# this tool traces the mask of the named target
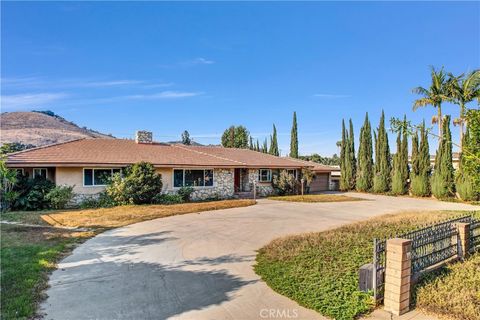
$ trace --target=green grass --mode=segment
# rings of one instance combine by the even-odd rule
[[[91,234],[66,231],[61,230],[57,231],[50,228],[33,228],[1,224],[0,228],[1,234],[1,251],[0,255],[1,261],[1,319],[25,319],[30,318],[35,314],[37,305],[43,296],[42,291],[46,288],[48,273],[55,269],[56,262],[76,243]]]
[[[317,194],[311,194],[307,195],[299,195],[277,196],[272,196],[267,199],[274,200],[286,201],[295,202],[309,202],[313,203],[322,202],[333,202],[356,201],[361,201],[366,199],[359,198],[355,197],[351,197],[343,195],[318,194]]]
[[[438,212],[405,212],[393,215],[387,215],[348,225],[328,231],[291,236],[275,240],[259,250],[255,271],[274,290],[296,301],[301,305],[317,311],[323,315],[339,320],[354,319],[373,310],[375,306],[370,294],[359,292],[358,287],[358,271],[359,267],[372,261],[372,239],[385,237],[392,234],[405,232],[423,224],[445,219],[452,216],[462,215],[467,212]]]
[[[416,307],[427,313],[435,314],[442,317],[451,318],[463,320],[478,320],[480,317],[480,253],[477,253],[462,263],[451,264],[434,273],[429,274],[425,277],[416,285],[414,298]]]

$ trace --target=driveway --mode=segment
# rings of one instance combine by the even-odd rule
[[[73,253],[59,264],[59,268],[51,276],[47,300],[41,305],[41,312],[46,313],[46,319],[216,319],[270,319],[274,318],[323,319],[320,315],[272,291],[253,271],[256,250],[277,237],[311,231],[320,231],[381,214],[413,209],[419,210],[456,209],[479,209],[469,205],[408,198],[380,196],[354,193],[353,196],[369,199],[364,201],[329,203],[294,203],[266,200],[261,200],[255,206],[176,216],[139,223],[103,233],[76,248]]]

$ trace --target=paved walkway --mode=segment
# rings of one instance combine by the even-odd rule
[[[176,216],[144,222],[105,232],[81,245],[59,264],[59,269],[52,274],[47,293],[49,297],[41,307],[47,319],[258,319],[323,319],[319,314],[301,307],[293,301],[272,291],[253,271],[256,250],[274,239],[285,235],[324,230],[373,216],[402,210],[473,209],[478,207],[455,203],[449,203],[426,200],[357,194],[351,194],[371,200],[333,203],[294,203],[266,200],[262,200],[255,206]]]

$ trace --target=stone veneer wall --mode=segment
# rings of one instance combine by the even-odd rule
[[[257,191],[257,196],[263,197],[271,195],[273,195],[275,192],[271,183],[259,183],[258,180],[258,170],[256,169],[248,169],[248,178],[249,184],[253,186],[253,182],[256,181]]]
[[[225,199],[232,198],[234,194],[234,176],[233,169],[214,169],[214,187],[197,188],[191,195],[191,200],[205,200],[210,198],[214,198]]]

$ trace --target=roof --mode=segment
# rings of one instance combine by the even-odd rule
[[[142,161],[150,162],[157,167],[205,167],[246,168],[289,168],[314,167],[315,163],[301,163],[294,159],[278,157],[246,149],[200,146],[190,146],[175,144],[156,143],[148,144],[139,144],[132,140],[114,139],[81,139],[22,151],[10,154],[7,158],[7,165],[14,167],[43,165],[44,166],[123,166]]]
[[[300,163],[307,167],[311,167],[312,171],[317,172],[329,172],[336,171],[340,170],[338,166],[332,166],[326,165],[311,161],[307,161],[305,160],[286,157],[286,159]]]

